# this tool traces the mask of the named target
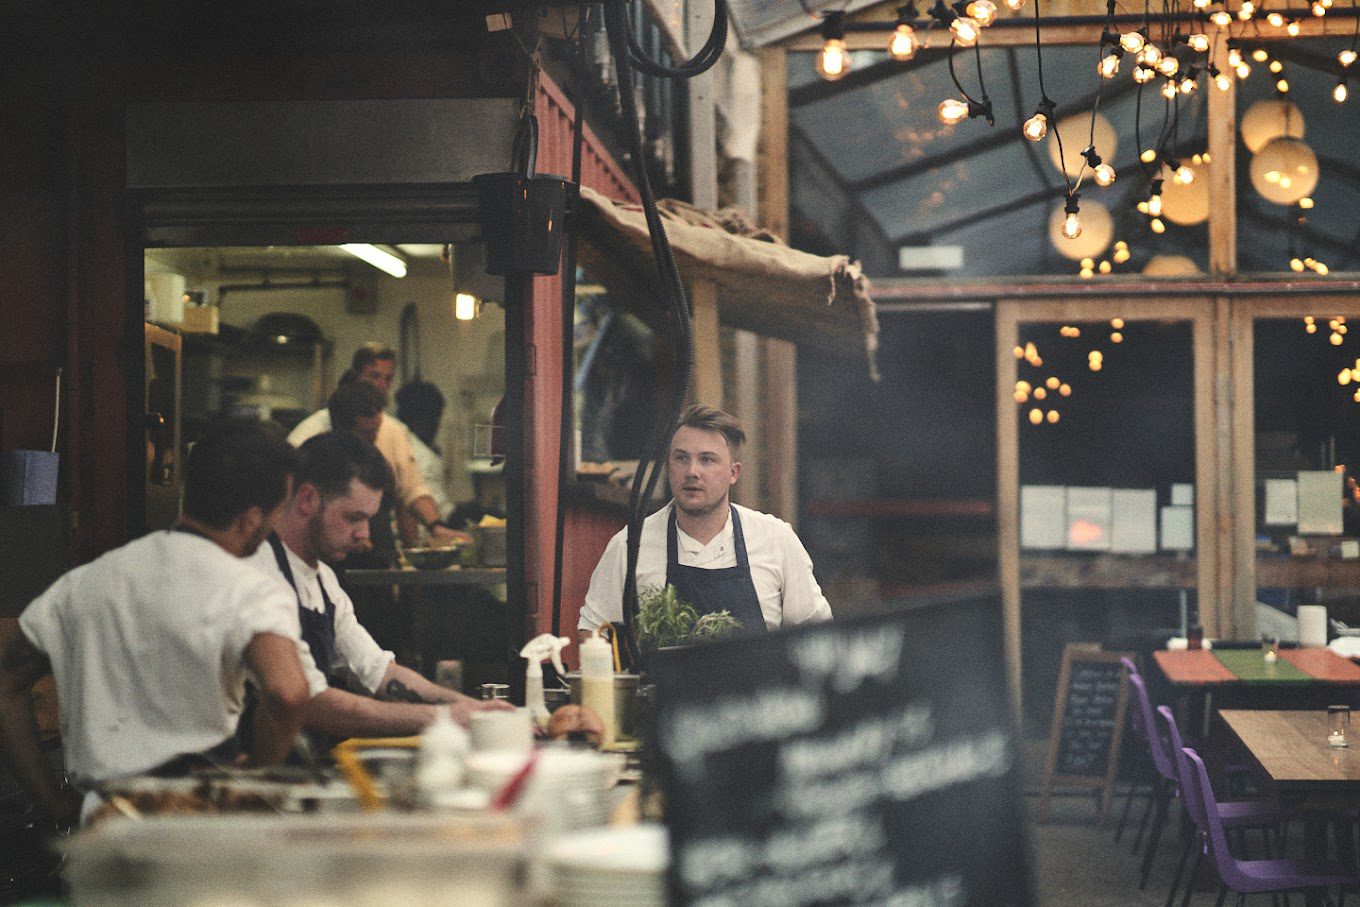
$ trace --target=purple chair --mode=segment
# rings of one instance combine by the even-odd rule
[[[1147,757],[1138,769],[1142,776],[1128,779],[1124,805],[1115,832],[1114,840],[1117,844],[1121,839],[1136,797],[1143,796],[1146,800],[1133,846],[1133,852],[1137,852],[1157,793],[1157,774],[1148,749],[1147,732],[1141,710],[1136,707],[1128,710],[1129,722],[1134,735],[1143,745],[1142,754]],[[1141,676],[1135,663],[1129,657],[1121,657],[1120,661],[1129,677]]]
[[[1186,802],[1190,806],[1192,818],[1202,831],[1205,851],[1214,862],[1223,885],[1217,904],[1222,905],[1229,889],[1238,893],[1237,906],[1242,907],[1248,894],[1299,891],[1321,892],[1325,896],[1327,889],[1360,886],[1360,877],[1340,865],[1328,861],[1288,859],[1239,860],[1231,854],[1227,845],[1225,825],[1204,764],[1191,748],[1181,748],[1178,754],[1182,764],[1181,770],[1187,781]]]
[[[1140,721],[1152,761],[1158,776],[1154,782],[1152,798],[1140,824],[1140,830],[1135,842],[1135,851],[1142,834],[1142,826],[1146,825],[1150,814],[1152,822],[1140,872],[1139,890],[1145,890],[1161,835],[1165,825],[1171,800],[1176,797],[1179,783],[1172,759],[1165,749],[1153,717],[1153,710],[1143,678],[1135,671],[1130,671],[1129,682],[1136,731]]]
[[[1260,828],[1270,850],[1267,834],[1270,830],[1280,827],[1286,818],[1276,804],[1263,800],[1218,802],[1218,814],[1222,827],[1227,831]],[[1173,713],[1168,706],[1159,706],[1156,711],[1165,753],[1180,753],[1184,748]],[[1198,816],[1199,804],[1186,792],[1194,790],[1192,780],[1187,778],[1183,759],[1177,759],[1176,764],[1178,785],[1182,794],[1183,805],[1195,827],[1203,832],[1203,824]],[[1184,844],[1164,907],[1171,907],[1175,893],[1182,879],[1193,841],[1199,836],[1186,833]],[[1190,872],[1182,905],[1188,904],[1194,879],[1202,862],[1203,852],[1201,847]]]

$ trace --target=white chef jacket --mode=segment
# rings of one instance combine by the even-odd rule
[[[751,573],[767,628],[831,619],[832,612],[815,578],[811,559],[788,523],[776,517],[735,504],[742,526]],[[626,528],[612,537],[592,575],[588,591],[580,613],[578,629],[593,630],[606,621],[622,621],[622,600],[626,569]],[[665,586],[667,561],[667,527],[673,503],[644,520],[637,569],[639,592]],[[705,546],[677,527],[677,554],[679,565],[717,569],[737,566],[732,522],[730,517],[721,531]]]
[[[296,596],[279,569],[272,547],[265,542],[249,560],[272,579],[282,584],[288,594],[286,611],[295,635],[300,637],[301,629],[297,610],[299,597],[303,607],[318,613],[325,613],[325,604],[321,591],[321,582],[335,609],[335,660],[331,669],[347,668],[371,695],[377,693],[383,677],[395,658],[394,653],[382,649],[356,618],[352,601],[340,586],[337,576],[328,565],[321,563],[315,568],[308,565],[285,544],[289,565],[298,588]],[[299,653],[312,697],[328,688],[327,678],[318,668],[306,643],[299,641]]]
[[[384,413],[382,417],[374,444],[386,459],[394,474],[396,496],[402,506],[408,506],[420,497],[432,495],[432,491],[426,484],[412,449],[413,436],[405,424],[392,415]],[[323,408],[303,419],[288,435],[288,443],[298,448],[307,440],[316,435],[332,430],[332,426],[329,409]]]
[[[299,623],[287,620],[286,606],[295,601],[281,586],[205,537],[177,531],[156,531],[65,574],[24,610],[18,624],[28,640],[50,660],[60,705],[62,743],[67,773],[81,786],[148,771],[181,754],[204,752],[236,733],[247,671],[243,652],[256,634],[270,633],[297,639]]]
[[[454,508],[453,503],[447,492],[444,458],[414,434],[410,432],[409,439],[416,464],[426,485],[429,489],[440,518],[447,518]]]

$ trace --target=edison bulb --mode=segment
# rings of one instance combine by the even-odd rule
[[[1047,421],[1051,424],[1056,424],[1061,419],[1057,410],[1051,410],[1046,414]]]
[[[1193,0],[1193,7],[1197,10],[1203,10],[1208,8],[1211,4],[1211,0]]]
[[[1100,371],[1103,366],[1101,360],[1093,359],[1088,362],[1088,366],[1091,371],[1096,372]]]
[[[825,80],[833,81],[841,78],[851,69],[851,59],[846,43],[843,39],[833,38],[827,40],[819,54],[817,60],[816,69]]]
[[[1330,335],[1329,342],[1335,346],[1340,346],[1343,342],[1343,338],[1341,334],[1337,333],[1333,333]]]
[[[1200,53],[1204,53],[1208,51],[1210,46],[1210,41],[1207,35],[1200,33],[1190,34],[1187,40],[1188,45],[1195,51]]]
[[[1042,423],[1044,416],[1042,411],[1038,408],[1032,408],[1029,412],[1029,421],[1034,425],[1038,425]]]
[[[1156,160],[1157,154],[1156,150],[1152,148],[1148,148],[1143,150],[1140,154],[1140,160],[1144,163],[1151,163]]]
[[[1273,11],[1266,16],[1269,25],[1276,28],[1282,27],[1285,22],[1283,15],[1278,12]]]
[[[1297,272],[1302,272],[1304,269],[1304,263],[1300,258],[1296,257],[1290,259],[1289,263],[1291,270]],[[1316,326],[1309,320],[1306,324],[1306,327],[1316,331]]]
[[[1080,236],[1082,230],[1079,218],[1077,212],[1072,212],[1067,214],[1063,221],[1062,230],[1063,236],[1069,239],[1074,239]]]
[[[1339,384],[1343,386],[1349,384],[1352,378],[1352,373],[1350,368],[1344,368],[1337,374],[1337,380]]]
[[[1135,31],[1131,31],[1122,34],[1119,39],[1121,47],[1128,53],[1136,54],[1143,49],[1146,43],[1145,37],[1139,32]]]
[[[1349,67],[1357,60],[1357,52],[1352,49],[1344,49],[1338,55],[1338,61],[1342,67]]]
[[[1306,332],[1310,334],[1316,333],[1318,329],[1316,324],[1309,324],[1305,326]],[[1299,271],[1303,270],[1301,261]]]
[[[997,16],[997,8],[993,0],[972,0],[966,7],[967,15],[975,20],[983,29],[993,24]]]
[[[1177,87],[1175,83],[1170,81],[1165,81],[1160,90],[1161,95],[1168,100],[1175,98],[1177,91]]]
[[[1046,136],[1048,129],[1048,117],[1042,112],[1037,112],[1023,124],[1022,131],[1025,138],[1033,142],[1041,141]]]
[[[1093,269],[1095,265],[1094,258],[1087,257],[1080,260],[1080,268]]]
[[[1339,81],[1334,88],[1332,94],[1333,99],[1338,103],[1344,103],[1348,96],[1348,89],[1345,81]]]
[[[1289,36],[1296,37],[1301,33],[1301,24],[1296,20],[1291,20],[1286,26],[1286,31]]]
[[[1317,262],[1314,268],[1315,272],[1321,276],[1326,276],[1329,272],[1328,266],[1321,262]],[[1345,334],[1345,329],[1343,328],[1340,333]]]
[[[1054,390],[1058,389],[1061,383],[1060,379],[1055,376],[1050,376],[1045,382],[1046,388]]]
[[[1250,76],[1251,70],[1250,66],[1244,62],[1239,64],[1235,68],[1235,74],[1239,80],[1245,80]]]
[[[1232,23],[1232,16],[1225,10],[1219,10],[1210,15],[1210,22],[1217,27],[1222,28],[1226,28]]]
[[[1127,246],[1117,247],[1113,254],[1113,259],[1116,263],[1123,264],[1130,260],[1131,254]]]
[[[1024,358],[1025,358],[1025,351],[1021,346],[1017,346],[1013,348],[1013,352],[1014,358],[1018,360]]]
[[[1013,395],[1015,400],[1018,404],[1022,404],[1028,401],[1029,397],[1027,393],[1017,390]]]
[[[1082,267],[1079,272],[1079,278],[1088,280],[1093,278],[1095,274],[1094,268],[1088,267]]]
[[[1102,260],[1099,265],[1098,270],[1100,274],[1109,274],[1112,270],[1112,265],[1110,261],[1106,260]]]
[[[1118,74],[1120,67],[1120,58],[1114,54],[1108,54],[1102,57],[1098,65],[1098,73],[1102,78],[1109,79],[1114,77]]]
[[[1070,384],[1062,383],[1058,389],[1061,396],[1066,397],[1070,396],[1072,391]]]
[[[1190,185],[1194,180],[1195,175],[1193,169],[1185,165],[1181,165],[1173,174],[1173,181],[1179,185]]]
[[[1096,183],[1102,187],[1107,187],[1113,184],[1116,178],[1116,172],[1112,166],[1103,162],[1094,169],[1093,177]]]
[[[1016,390],[1026,393],[1031,392],[1032,387],[1028,381],[1020,380],[1016,384]]]
[[[1215,85],[1220,91],[1227,92],[1232,86],[1232,80],[1226,73],[1220,72],[1213,77]]]
[[[914,28],[909,24],[903,23],[896,26],[888,48],[890,56],[895,60],[904,62],[913,59],[919,48],[919,41]]]
[[[1124,338],[1122,333],[1116,331],[1111,333],[1110,338],[1111,342],[1117,344],[1122,343]]]
[[[947,125],[954,125],[966,119],[968,115],[968,106],[965,102],[951,98],[940,103],[938,107],[938,115],[941,122]]]
[[[1314,17],[1324,17],[1327,13],[1327,7],[1319,0],[1314,0],[1310,7],[1310,11]]]
[[[1288,93],[1290,86],[1286,78],[1280,78],[1276,83],[1276,90],[1280,93]]]
[[[1145,84],[1150,81],[1155,77],[1155,70],[1149,67],[1140,65],[1135,68],[1133,75],[1134,81],[1139,84]]]
[[[1238,12],[1239,19],[1245,21],[1251,18],[1255,12],[1255,5],[1253,0],[1242,0]]]
[[[1195,79],[1189,78],[1183,78],[1179,84],[1179,89],[1182,94],[1187,95],[1193,94],[1197,89],[1198,83]]]
[[[1139,53],[1137,57],[1138,62],[1142,63],[1148,66],[1157,66],[1163,58],[1163,52],[1154,44],[1148,42]]]
[[[1005,0],[1005,6],[1013,12],[1018,12],[1024,7],[1025,0]]]
[[[1175,75],[1179,70],[1179,61],[1175,56],[1163,56],[1156,64],[1156,69],[1168,78]]]
[[[980,38],[981,27],[977,21],[969,17],[957,17],[951,22],[949,27],[951,34],[958,45],[964,47],[974,46]]]
[[[1240,49],[1236,47],[1230,47],[1227,53],[1227,62],[1230,67],[1235,67],[1239,65],[1243,62],[1243,58]]]
[[[1274,60],[1269,63],[1269,71],[1273,74],[1279,74],[1283,69],[1283,63],[1278,60]],[[1269,56],[1263,51],[1259,51],[1253,54],[1253,59],[1259,62],[1263,62]],[[1260,54],[1259,58],[1256,54]]]
[[[1160,194],[1152,194],[1148,200],[1148,214],[1153,217],[1160,217],[1163,210],[1163,204]]]
[[[1164,222],[1159,218],[1155,217],[1150,220],[1149,226],[1153,233],[1159,235],[1164,233],[1166,228]]]

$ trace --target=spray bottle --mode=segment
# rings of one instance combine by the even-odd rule
[[[561,650],[571,643],[568,637],[556,637],[551,634],[541,634],[528,642],[520,652],[520,656],[527,660],[525,687],[525,703],[530,712],[532,720],[541,728],[546,728],[549,722],[550,714],[546,706],[544,694],[542,664],[544,660],[550,658],[559,675],[565,675],[566,671],[561,660]]]
[[[470,748],[468,733],[452,721],[447,706],[437,706],[436,717],[420,736],[416,780],[423,797],[428,804],[435,804],[459,789],[465,773],[464,763]]]
[[[607,747],[614,743],[617,732],[614,699],[615,695],[612,646],[596,632],[581,644],[581,705],[595,712],[602,722],[604,731],[601,737],[601,747]]]

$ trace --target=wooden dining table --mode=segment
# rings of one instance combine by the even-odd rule
[[[1292,710],[1221,710],[1218,715],[1222,725],[1249,759],[1254,772],[1285,808],[1303,810],[1306,846],[1310,857],[1325,857],[1327,850],[1325,814],[1321,810],[1334,813],[1360,810],[1360,729],[1352,728],[1349,734],[1350,747],[1340,748],[1329,745],[1329,717],[1326,709]],[[1354,845],[1348,821],[1337,824],[1337,849],[1342,863],[1355,872]],[[1306,904],[1323,903],[1311,895]]]

